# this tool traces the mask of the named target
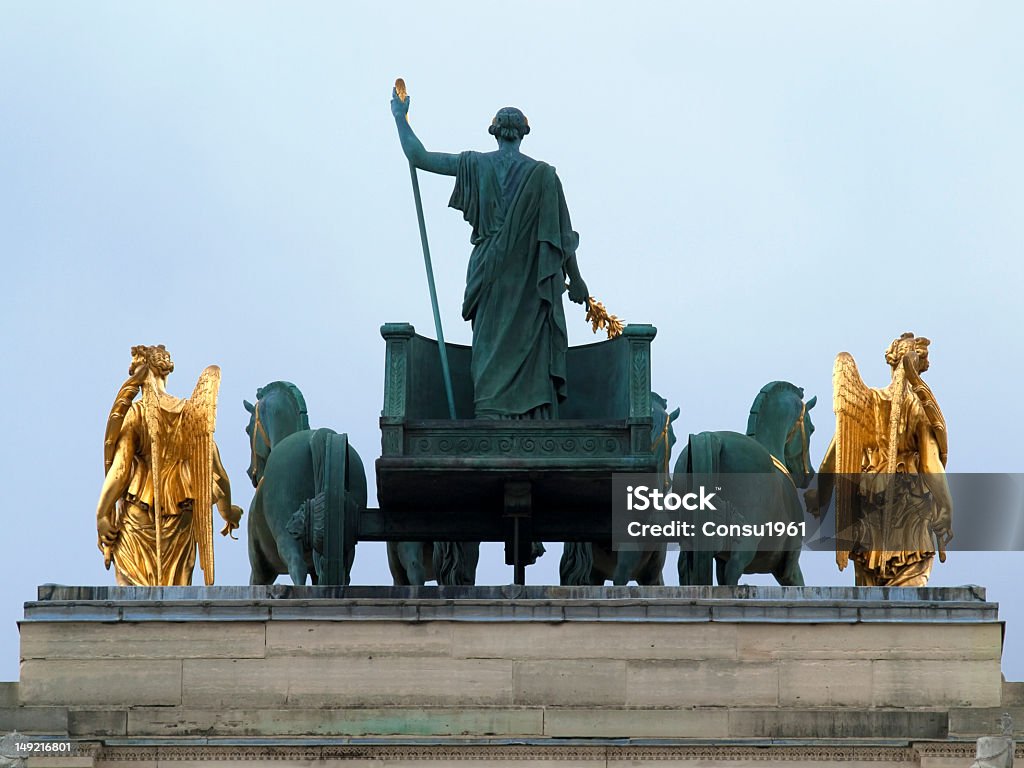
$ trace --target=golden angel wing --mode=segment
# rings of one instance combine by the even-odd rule
[[[848,551],[844,545],[849,543],[853,524],[853,507],[856,488],[853,477],[861,472],[864,449],[873,438],[875,427],[874,401],[871,390],[863,383],[852,354],[841,352],[836,359],[833,372],[833,405],[836,418],[835,451],[836,534],[837,538],[837,561],[842,569],[846,563]]]
[[[215,428],[216,410],[221,374],[219,366],[209,366],[202,372],[192,394],[183,409],[182,424],[189,449],[189,462],[192,470],[195,496],[193,514],[200,564],[203,571],[205,584],[210,585],[214,582],[212,499],[213,471],[213,433]]]
[[[191,396],[185,406],[186,418],[185,422],[191,434],[203,432],[212,435],[215,427],[216,408],[221,376],[220,368],[215,365],[210,365],[201,373]]]

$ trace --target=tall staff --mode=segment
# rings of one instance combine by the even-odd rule
[[[440,316],[425,224],[417,173],[411,161],[409,165],[418,222],[434,322],[438,343],[442,373],[450,418],[455,421],[456,416],[450,371]],[[404,103],[407,97],[407,92],[404,80],[398,77],[395,82],[394,91],[397,98]]]

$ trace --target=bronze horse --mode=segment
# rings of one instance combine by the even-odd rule
[[[816,396],[803,403],[804,390],[788,382],[776,381],[763,386],[750,409],[746,434],[725,431],[691,434],[675,466],[672,489],[679,494],[692,492],[700,485],[720,485],[718,509],[710,515],[713,523],[741,521],[756,526],[775,523],[799,525],[805,519],[797,488],[807,488],[814,474],[809,457],[809,441],[814,429],[809,413],[816,403]],[[743,573],[771,573],[783,586],[803,586],[804,582],[799,563],[803,535],[787,533],[782,536],[765,536],[755,545],[725,538],[699,538],[697,547],[681,550],[678,565],[680,585],[708,585],[712,584],[711,561],[715,561],[718,584],[737,585]],[[698,526],[707,521],[694,519]]]
[[[295,584],[304,584],[308,575],[314,584],[323,583],[326,566],[324,536],[332,517],[344,514],[344,505],[352,504],[365,509],[367,498],[366,478],[361,460],[345,436],[328,429],[310,430],[304,397],[295,385],[285,381],[275,381],[257,390],[257,404],[243,402],[251,418],[246,429],[250,441],[251,459],[248,473],[256,491],[251,504],[248,525],[248,543],[252,584],[272,584],[278,575],[287,573]],[[354,555],[354,547],[343,553],[340,582],[347,585]],[[328,499],[342,500],[341,505],[328,503]]]

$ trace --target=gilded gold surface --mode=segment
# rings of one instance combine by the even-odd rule
[[[226,523],[221,535],[228,535],[237,528],[242,510],[230,502],[230,485],[213,439],[220,369],[213,365],[203,371],[190,398],[179,399],[166,392],[166,380],[174,365],[163,346],[133,346],[129,376],[120,389],[109,414],[104,443],[105,478],[97,508],[98,543],[108,570],[113,563],[119,586],[190,585],[197,554],[206,585],[214,584],[213,530],[211,508],[215,502]]]
[[[833,374],[836,431],[819,471],[819,494],[807,493],[807,508],[817,515],[819,506],[826,510],[834,486],[836,497],[836,532],[846,544],[837,547],[836,560],[840,571],[853,559],[858,586],[924,586],[928,581],[935,551],[944,562],[946,544],[951,539],[952,504],[946,479],[947,438],[945,420],[931,390],[920,376],[928,367],[928,340],[908,333],[893,341],[885,355],[891,370],[891,381],[886,388],[868,388],[862,380],[853,357],[844,351],[837,356]]]
[[[598,301],[593,297],[589,297],[587,304],[586,320],[592,324],[592,332],[596,333],[600,330],[606,330],[608,340],[618,337],[623,332],[624,324],[615,314],[609,314],[602,302]]]

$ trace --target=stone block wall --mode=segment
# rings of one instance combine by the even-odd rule
[[[1003,705],[1024,697],[1000,678],[1002,627],[996,609],[978,589],[753,588],[298,588],[278,587],[156,589],[40,588],[40,600],[27,604],[21,628],[21,680],[0,690],[0,729],[35,733],[40,738],[71,738],[104,750],[192,744],[197,739],[217,748],[271,739],[347,744],[353,739],[408,744],[410,739],[494,745],[515,741],[550,750],[569,741],[613,750],[623,745],[674,748],[711,743],[784,746],[789,741],[835,746],[853,738],[865,748],[922,743],[955,744],[992,730]]]

